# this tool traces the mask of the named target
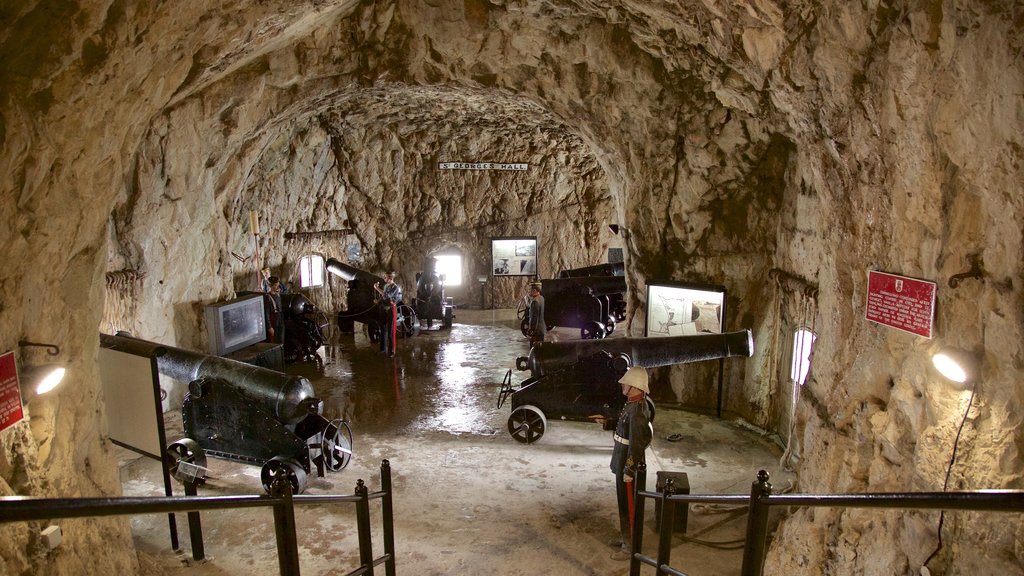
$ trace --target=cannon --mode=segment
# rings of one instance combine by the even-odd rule
[[[418,318],[421,323],[426,322],[427,328],[431,328],[434,320],[441,320],[441,327],[449,330],[452,326],[454,306],[450,298],[445,298],[444,285],[444,279],[437,275],[435,270],[436,260],[432,257],[428,257],[425,261],[423,271],[416,274],[416,294],[413,300],[413,307]]]
[[[623,262],[615,262],[601,264],[573,269],[569,269],[560,271],[558,277],[561,278],[602,276],[625,276],[625,267]]]
[[[557,326],[580,328],[581,339],[598,339],[606,337],[614,331],[616,323],[625,319],[625,302],[623,295],[626,290],[625,276],[582,276],[541,280],[545,304],[544,320],[549,330]],[[529,325],[525,304],[520,308],[521,330],[524,335],[528,335]]]
[[[278,473],[284,473],[296,494],[304,490],[307,477],[315,468],[318,476],[324,476],[326,470],[337,471],[346,467],[352,458],[352,435],[348,423],[341,419],[329,420],[323,416],[323,402],[315,397],[312,385],[306,378],[220,357],[157,344],[120,333],[116,335],[101,334],[101,347],[130,353],[142,347],[158,347],[157,368],[161,374],[189,384],[182,406],[182,421],[185,435],[211,456],[262,466],[261,479],[264,489],[269,492],[271,483]]]
[[[623,262],[615,262],[559,271],[558,278],[571,278],[605,276],[625,276],[625,266]],[[625,286],[620,284],[624,290],[617,292],[609,292],[603,295],[608,298],[608,306],[610,314],[616,322],[625,322],[627,304],[625,298]],[[608,335],[614,329],[614,323],[611,330],[606,330]]]
[[[348,285],[347,298],[347,309],[339,312],[337,318],[340,332],[353,333],[355,321],[365,325],[368,336],[372,342],[379,342],[381,335],[380,313],[376,301],[376,294],[373,288],[375,283],[385,284],[383,278],[352,266],[333,258],[328,258],[326,262],[326,270],[347,281]],[[418,331],[419,325],[415,310],[403,302],[397,304],[397,334],[403,337],[411,337]]]
[[[284,324],[284,340],[282,344],[282,353],[284,362],[288,363],[312,361],[322,366],[322,359],[317,350],[326,343],[329,326],[327,316],[302,294],[296,293],[281,294],[281,305]],[[238,296],[262,295],[264,299],[265,322],[270,325],[271,295],[268,293],[249,291],[238,291]]]
[[[500,391],[497,405],[499,409],[511,398],[511,413],[507,422],[508,433],[516,440],[523,443],[531,443],[540,439],[548,428],[548,418],[579,421],[587,421],[596,415],[611,420],[617,418],[626,400],[618,381],[631,366],[650,368],[738,356],[749,357],[753,354],[754,346],[751,330],[747,329],[723,334],[705,334],[651,338],[625,338],[538,343],[533,346],[528,356],[516,358],[516,368],[521,371],[529,370],[532,375],[515,388],[512,384],[512,369],[507,372]],[[647,397],[652,420],[655,414],[653,401]]]
[[[281,294],[285,326],[284,339],[284,355],[285,363],[311,361],[322,367],[323,361],[318,352],[319,348],[326,343],[329,326],[329,322],[326,315],[320,310],[303,294],[295,293]]]

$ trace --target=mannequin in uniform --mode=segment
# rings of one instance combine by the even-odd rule
[[[645,368],[636,366],[630,368],[619,381],[627,400],[616,422],[610,422],[599,416],[594,419],[606,427],[614,426],[613,449],[610,467],[616,478],[616,488],[618,507],[620,538],[612,543],[619,549],[611,555],[615,560],[627,560],[630,556],[630,544],[634,503],[634,479],[638,465],[645,462],[645,452],[652,439],[649,408],[645,398],[649,392],[649,378]]]

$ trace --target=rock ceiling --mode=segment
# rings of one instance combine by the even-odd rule
[[[864,270],[881,268],[939,281],[977,268],[968,282],[940,292],[936,322],[949,344],[986,351],[988,384],[959,476],[963,487],[1020,486],[1021,253],[1024,50],[1020,2],[884,0],[843,1],[597,0],[262,0],[258,2],[133,2],[126,0],[29,0],[0,5],[0,190],[0,244],[10,265],[0,273],[0,333],[65,342],[75,375],[61,405],[33,415],[31,427],[7,436],[0,468],[6,488],[17,494],[116,492],[116,480],[82,463],[104,459],[101,418],[76,406],[97,406],[96,327],[101,324],[104,272],[135,271],[145,280],[126,317],[144,337],[187,347],[201,345],[197,307],[246,286],[251,273],[237,264],[253,253],[247,214],[261,213],[260,256],[282,267],[293,259],[285,232],[352,227],[369,267],[400,266],[410,279],[423,252],[454,246],[465,252],[473,269],[485,264],[487,237],[522,233],[545,238],[544,273],[603,260],[612,240],[601,233],[609,221],[624,226],[633,310],[649,277],[730,282],[730,315],[769,345],[784,321],[797,321],[808,304],[769,282],[769,270],[780,269],[815,286],[818,338],[811,377],[795,403],[782,392],[766,346],[727,382],[726,408],[769,428],[789,429],[799,447],[802,488],[814,490],[934,489],[948,455],[946,433],[955,423],[956,393],[935,385],[923,360],[931,345],[863,322]],[[768,566],[777,572],[826,567],[835,574],[906,572],[934,536],[932,523],[917,517],[910,529],[821,511],[786,523]],[[1014,539],[974,554],[946,550],[943,554],[982,573],[1012,573],[1021,542],[1019,525]],[[456,174],[435,169],[446,161],[526,161],[531,172]],[[714,395],[691,371],[672,371],[673,390],[697,401]],[[997,519],[957,520],[957,534],[1006,535]],[[100,530],[80,550],[96,550],[119,529]],[[97,573],[124,572],[124,558],[96,564]],[[28,565],[24,552],[1,544],[3,556]],[[327,242],[309,248],[336,255],[346,246]]]

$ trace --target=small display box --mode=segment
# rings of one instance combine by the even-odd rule
[[[205,306],[205,318],[207,329],[210,354],[221,356],[266,340],[266,324],[263,295],[254,294]]]
[[[690,494],[690,488],[687,473],[683,472],[679,472],[657,471],[656,492],[663,492],[666,481],[670,478],[673,480],[674,494]],[[688,514],[688,503],[679,502],[675,502],[673,533],[685,533],[687,528]],[[660,531],[661,517],[661,500],[655,500],[655,510],[656,526]]]

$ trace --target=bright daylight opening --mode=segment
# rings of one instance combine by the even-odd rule
[[[794,334],[792,353],[792,360],[790,374],[790,379],[799,385],[803,385],[809,371],[810,355],[813,343],[816,337],[814,333],[806,329],[799,329]]]
[[[462,283],[462,256],[455,254],[449,255],[439,255],[435,256],[436,263],[435,270],[436,274],[443,279],[443,284],[447,287],[460,286]]]
[[[303,256],[300,260],[300,284],[302,288],[322,286],[324,282],[324,261],[321,255],[311,255],[309,256]]]

